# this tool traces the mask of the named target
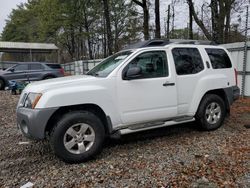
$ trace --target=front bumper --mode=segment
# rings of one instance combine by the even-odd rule
[[[58,108],[35,109],[30,109],[21,107],[18,107],[17,110],[17,124],[23,134],[27,137],[31,139],[39,139],[37,140],[44,139],[45,137],[45,131],[48,121],[52,115]]]

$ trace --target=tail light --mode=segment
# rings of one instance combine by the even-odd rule
[[[238,86],[238,74],[236,69],[234,67],[235,76],[236,86]]]
[[[65,75],[65,72],[63,68],[61,68],[60,71],[61,74]]]

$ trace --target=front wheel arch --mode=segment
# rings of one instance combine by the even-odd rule
[[[51,130],[52,130],[55,123],[56,122],[66,113],[73,111],[83,110],[84,111],[88,111],[94,114],[99,117],[102,122],[102,123],[104,126],[105,131],[105,135],[109,136],[112,132],[112,124],[110,118],[109,120],[103,109],[99,106],[95,104],[91,104],[89,103],[87,104],[81,104],[77,105],[65,106],[61,107],[55,111],[48,121],[47,124],[45,128],[45,134],[50,134]]]
[[[63,115],[53,128],[50,135],[50,143],[52,149],[59,158],[68,163],[80,163],[88,160],[92,158],[96,155],[101,152],[105,137],[105,132],[102,123],[98,117],[92,113],[87,111],[72,111]],[[91,129],[92,133],[86,133],[91,130],[84,129],[82,133],[81,128],[75,130],[74,127],[79,125],[84,125]],[[94,137],[90,138],[85,136],[91,135],[93,133]],[[69,136],[71,134],[70,138],[65,138]],[[71,144],[68,148],[67,144]],[[89,147],[89,142],[92,142]]]

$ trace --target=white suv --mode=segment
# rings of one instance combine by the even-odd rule
[[[239,89],[237,85],[237,74],[228,51],[220,46],[173,43],[157,40],[142,42],[137,48],[131,48],[117,53],[106,59],[87,73],[87,75],[83,75],[59,78],[29,84],[22,93],[17,108],[17,122],[23,134],[27,137],[35,139],[44,139],[48,136],[53,150],[57,156],[66,162],[75,163],[86,161],[101,151],[105,136],[115,136],[187,122],[196,121],[198,125],[205,130],[214,130],[221,126],[225,117],[230,112],[230,106],[239,96]]]

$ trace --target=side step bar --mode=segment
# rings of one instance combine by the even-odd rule
[[[117,130],[114,134],[116,138],[118,134],[122,135],[128,134],[132,133],[147,130],[158,128],[174,125],[184,123],[191,122],[195,120],[195,118],[191,117],[181,117],[176,119],[167,121],[163,122],[165,121],[152,122],[139,124],[134,125],[130,125],[119,130]]]

